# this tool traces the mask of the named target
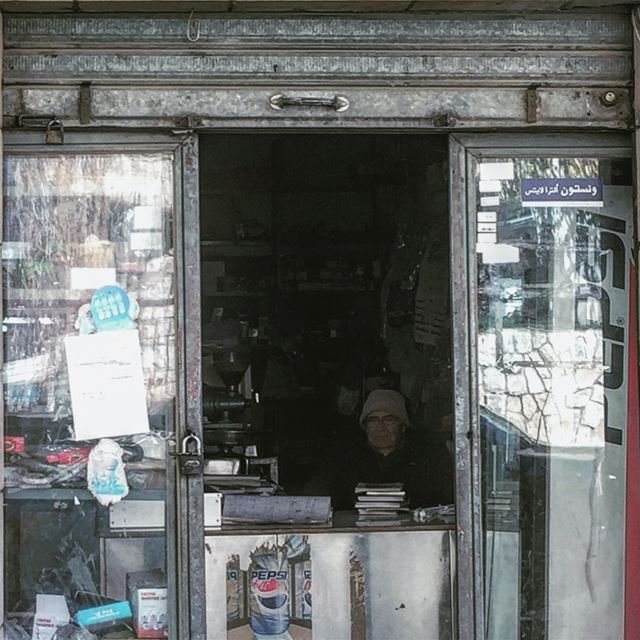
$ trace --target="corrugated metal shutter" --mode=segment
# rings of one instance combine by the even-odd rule
[[[229,16],[224,14],[190,15],[7,15],[5,22],[5,116],[55,114],[68,124],[182,126],[245,126],[258,123],[267,126],[388,126],[451,127],[593,126],[623,129],[631,125],[630,89],[632,74],[632,31],[629,16],[622,14],[589,14],[564,12],[549,14],[443,14],[311,16]],[[342,95],[350,105],[344,111],[325,106],[289,106],[278,110],[269,105],[274,93],[296,98],[330,99]],[[80,84],[91,83],[91,103],[80,118]]]

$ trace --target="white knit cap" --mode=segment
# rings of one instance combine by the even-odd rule
[[[379,389],[371,392],[365,401],[362,412],[360,416],[360,425],[365,428],[365,420],[373,411],[385,411],[397,417],[404,425],[409,426],[409,419],[406,409],[404,396],[397,391],[384,389]]]

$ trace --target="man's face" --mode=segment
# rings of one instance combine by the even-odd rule
[[[368,440],[371,447],[380,452],[386,455],[392,452],[398,447],[405,429],[405,425],[401,423],[399,418],[385,411],[374,411],[369,414],[365,420],[365,426]]]

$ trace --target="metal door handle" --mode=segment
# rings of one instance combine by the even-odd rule
[[[345,112],[350,106],[350,102],[346,97],[338,95],[331,97],[291,96],[284,94],[276,94],[270,97],[269,102],[270,107],[275,110],[281,110],[285,107],[291,106],[294,107],[325,107],[334,109],[337,112]]]

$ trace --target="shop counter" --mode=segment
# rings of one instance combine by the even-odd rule
[[[400,525],[358,525],[354,513],[336,513],[331,525],[224,527],[205,531],[205,550],[207,617],[207,639],[212,640],[252,640],[265,628],[275,636],[295,640],[382,640],[449,639],[453,637],[452,594],[454,570],[455,527],[451,525],[430,525],[411,523]]]
[[[311,533],[315,534],[324,533],[347,533],[409,531],[430,531],[455,530],[455,524],[440,522],[436,524],[417,523],[409,518],[400,520],[395,524],[379,524],[373,521],[365,523],[359,522],[357,512],[353,511],[339,511],[334,513],[331,522],[319,524],[261,524],[257,523],[245,524],[225,524],[221,527],[205,527],[205,535],[243,535],[255,533],[266,534],[275,534],[292,532],[299,533]]]

